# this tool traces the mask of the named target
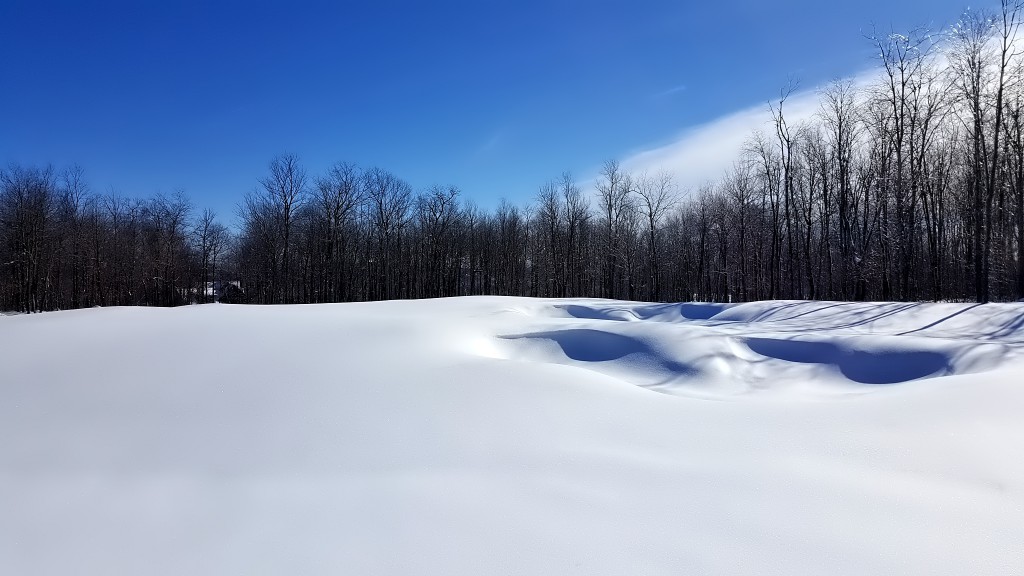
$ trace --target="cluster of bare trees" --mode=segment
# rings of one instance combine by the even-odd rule
[[[1022,9],[1020,0],[1004,0],[998,13],[969,12],[945,35],[920,31],[874,38],[880,62],[880,79],[865,87],[837,81],[821,93],[821,110],[814,119],[793,127],[784,114],[788,91],[772,107],[772,128],[752,137],[743,157],[721,183],[702,192],[686,209],[681,240],[699,238],[695,251],[701,278],[699,293],[709,298],[916,299],[1004,300],[1024,298],[1024,61],[1017,36]]]
[[[880,62],[878,78],[867,86],[839,80],[820,92],[820,111],[811,119],[798,122],[789,117],[791,88],[770,106],[772,122],[750,137],[741,157],[719,182],[682,195],[668,174],[630,174],[615,161],[606,162],[592,191],[582,189],[569,174],[545,184],[527,207],[504,202],[488,213],[466,201],[455,186],[437,186],[417,192],[403,179],[385,170],[340,163],[321,175],[309,176],[296,156],[280,155],[239,207],[239,226],[233,235],[206,210],[195,217],[181,194],[142,201],[90,194],[78,169],[62,171],[13,167],[0,172],[0,308],[34,310],[120,304],[170,305],[208,300],[214,281],[237,280],[240,300],[257,303],[325,302],[486,294],[537,296],[592,296],[627,299],[744,301],[757,299],[1004,300],[1024,298],[1024,55],[1018,45],[1022,0],[1004,0],[996,13],[969,12],[946,33],[890,34],[873,38]]]
[[[158,195],[148,200],[129,200],[115,194],[103,195],[90,193],[79,167],[57,172],[50,168],[42,169],[14,166],[0,171],[0,310],[33,311],[115,305],[173,305],[211,300],[208,285],[218,273],[218,268],[225,259],[232,235],[208,210],[193,219],[189,200],[182,194]]]
[[[457,187],[437,185],[416,194],[407,182],[382,168],[361,169],[347,162],[336,165],[322,176],[309,178],[296,156],[276,157],[257,190],[245,198],[241,213],[241,228],[234,251],[240,281],[249,301],[263,303],[318,302],[488,294],[657,298],[660,293],[665,222],[677,199],[670,176],[629,176],[614,162],[606,163],[599,197],[608,214],[597,214],[593,202],[569,174],[542,186],[532,206],[522,208],[503,201],[493,213],[484,212],[462,198]]]

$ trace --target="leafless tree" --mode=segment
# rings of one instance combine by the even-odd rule
[[[661,297],[659,270],[660,259],[658,234],[665,218],[668,213],[676,204],[678,200],[677,190],[670,172],[662,172],[652,176],[644,174],[637,178],[632,189],[638,199],[640,211],[646,223],[647,266],[648,270],[647,289],[646,297],[655,301]]]

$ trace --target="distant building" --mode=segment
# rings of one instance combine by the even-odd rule
[[[210,283],[210,288],[215,301],[225,303],[241,303],[244,299],[244,293],[240,286],[240,281],[222,281],[218,280]]]

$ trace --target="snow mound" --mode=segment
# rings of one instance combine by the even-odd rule
[[[498,335],[501,341],[489,348],[488,356],[512,361],[557,364],[598,372],[613,379],[666,393],[703,397],[755,393],[786,393],[795,386],[811,393],[849,393],[856,385],[890,384],[995,370],[1018,355],[1019,318],[1024,318],[1019,307],[992,305],[984,316],[972,316],[975,307],[950,305],[783,302],[761,302],[735,305],[698,303],[655,304],[587,300],[552,304],[548,310],[533,310],[534,326],[548,328],[531,332]],[[961,316],[972,320],[968,323],[952,320]]]

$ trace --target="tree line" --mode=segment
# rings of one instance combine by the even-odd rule
[[[390,171],[342,163],[311,177],[294,154],[278,156],[238,206],[237,230],[228,229],[210,210],[197,211],[182,192],[140,200],[90,193],[82,170],[11,166],[0,171],[0,309],[29,311],[116,305],[174,305],[209,301],[231,282],[225,301],[260,303],[307,303],[492,294],[552,297],[602,297],[658,301],[790,299],[879,300],[1010,300],[1024,298],[1024,64],[1018,45],[1021,0],[1004,0],[996,13],[969,11],[948,31],[877,35],[870,39],[878,55],[878,78],[866,86],[837,80],[819,92],[820,108],[814,118],[797,121],[787,116],[794,88],[786,88],[770,106],[771,122],[750,136],[740,157],[721,179],[694,191],[680,192],[669,174],[630,173],[614,160],[605,163],[596,182],[585,190],[567,173],[543,185],[528,205],[501,202],[494,210],[480,210],[451,185],[418,190]]]
[[[211,300],[203,288],[220,273],[217,267],[228,261],[228,250],[234,239],[226,226],[218,222],[208,209],[195,216],[190,201],[183,193],[159,194],[147,200],[129,199],[116,194],[91,194],[80,166],[57,172],[52,168],[13,166],[0,170],[0,310],[34,311],[117,305],[143,305],[166,306]]]

